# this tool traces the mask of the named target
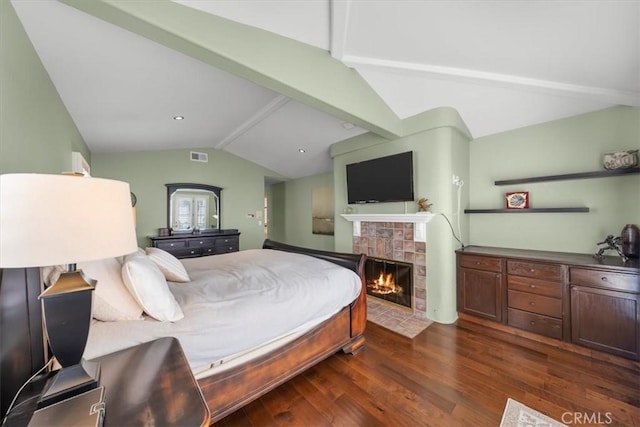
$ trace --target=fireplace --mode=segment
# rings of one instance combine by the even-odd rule
[[[435,216],[427,211],[414,214],[343,214],[342,217],[353,222],[353,253],[363,253],[372,258],[378,258],[390,260],[396,262],[412,263],[413,270],[411,291],[412,295],[411,305],[415,317],[427,319],[426,312],[427,308],[426,233],[427,223]]]
[[[366,294],[394,303],[410,308],[412,307],[412,289],[413,265],[409,263],[379,258],[369,257],[366,262],[365,267]]]

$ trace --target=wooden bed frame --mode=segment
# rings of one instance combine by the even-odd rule
[[[198,380],[199,384],[210,410],[212,423],[223,418],[307,369],[339,351],[354,354],[363,348],[367,314],[366,291],[364,280],[364,265],[367,255],[339,253],[302,248],[266,240],[262,248],[299,253],[326,260],[350,269],[360,276],[362,283],[361,293],[353,303],[310,331],[284,346],[236,367]],[[0,284],[0,302],[10,300],[12,306],[20,305],[20,309],[11,311],[13,317],[8,319],[1,315],[2,325],[12,325],[13,330],[2,330],[0,334],[0,344],[2,351],[0,378],[2,382],[3,406],[5,402],[5,394],[12,395],[23,382],[42,365],[44,351],[43,346],[40,307],[35,289],[39,289],[39,273],[36,269],[20,270],[18,275],[10,271],[0,272],[0,279],[4,279]],[[20,333],[31,338],[16,344],[12,338],[17,324],[23,325]],[[5,352],[5,344],[13,343],[10,352]],[[28,293],[24,289],[34,289]],[[20,361],[16,367],[16,360]]]
[[[307,249],[266,240],[262,248],[293,252],[317,257],[351,269],[361,277],[363,286],[360,295],[352,304],[304,335],[284,347],[272,351],[259,358],[223,372],[198,380],[210,410],[212,423],[221,419],[307,369],[339,351],[354,354],[363,348],[367,314],[366,293],[364,278],[364,264],[367,256],[360,254],[347,254]]]

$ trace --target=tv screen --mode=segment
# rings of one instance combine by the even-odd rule
[[[393,155],[346,165],[348,204],[408,201],[414,201],[413,180],[413,153],[411,151]]]

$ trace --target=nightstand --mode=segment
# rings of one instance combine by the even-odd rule
[[[199,387],[191,371],[179,341],[175,338],[169,337],[159,339],[100,357],[93,360],[101,363],[100,385],[105,387],[106,408],[104,426],[136,426],[140,425],[183,426],[205,426],[209,424],[209,411]],[[33,384],[31,395],[21,398],[25,403],[16,406],[7,421],[7,425],[27,425],[36,406],[37,394],[46,381],[42,380]]]

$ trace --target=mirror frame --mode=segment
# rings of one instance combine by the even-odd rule
[[[211,191],[218,197],[218,228],[208,228],[200,231],[202,234],[220,232],[222,223],[221,216],[221,192],[223,188],[206,184],[190,183],[173,183],[164,185],[167,187],[167,228],[171,231],[171,196],[178,190],[193,189]]]

